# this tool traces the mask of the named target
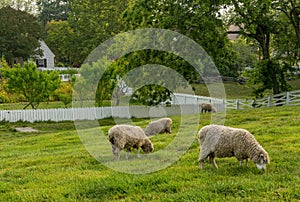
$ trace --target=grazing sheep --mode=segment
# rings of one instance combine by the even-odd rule
[[[203,103],[200,105],[201,109],[201,113],[202,113],[205,112],[203,113],[209,112],[216,113],[217,111],[215,107],[210,103]]]
[[[168,118],[161,118],[161,119],[154,121],[150,122],[146,128],[145,130],[145,134],[148,136],[154,135],[165,132],[170,134],[171,133],[172,119]]]
[[[153,145],[149,139],[141,128],[137,126],[125,125],[116,125],[109,129],[108,133],[108,137],[112,147],[112,151],[116,158],[117,159],[119,159],[120,155],[122,149],[126,149],[126,159],[128,159],[128,154],[131,150],[133,148],[137,148],[137,154],[139,159],[140,157],[140,147],[146,153],[148,153],[153,152],[154,148]]]
[[[240,163],[241,166],[243,166],[243,160],[246,160],[246,166],[247,166],[249,158],[255,163],[258,169],[266,170],[266,165],[270,162],[268,154],[263,148],[256,140],[252,134],[246,130],[217,125],[209,125],[204,127],[199,131],[198,136],[198,140],[200,144],[200,152],[199,156],[200,168],[203,169],[204,164],[204,160],[208,157],[211,164],[216,168],[218,168],[214,159],[216,156],[221,158],[226,157],[230,157],[235,156]]]

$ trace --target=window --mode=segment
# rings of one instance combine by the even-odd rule
[[[46,69],[47,65],[47,59],[37,59],[36,62],[37,67],[45,67]]]

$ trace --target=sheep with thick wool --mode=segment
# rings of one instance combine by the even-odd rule
[[[204,165],[204,160],[208,157],[211,164],[216,168],[218,168],[214,158],[217,157],[223,158],[224,157],[231,157],[235,156],[240,163],[241,166],[243,166],[243,161],[246,160],[246,167],[248,163],[248,158],[252,160],[256,165],[258,169],[266,170],[266,165],[270,162],[268,154],[263,148],[256,140],[254,136],[249,132],[247,130],[218,125],[209,125],[202,128],[201,129],[198,134],[198,139],[200,146],[200,152],[199,156],[200,168],[203,169]]]
[[[172,120],[171,118],[162,118],[155,121],[150,122],[145,129],[145,134],[148,136],[150,136],[165,132],[169,134],[171,134]]]
[[[217,111],[215,107],[210,103],[204,103],[200,104],[201,109],[201,113],[202,113],[205,112],[203,113],[209,112],[216,113]]]
[[[128,159],[128,153],[131,152],[132,147],[137,149],[137,155],[139,159],[140,157],[140,149],[142,149],[145,153],[149,153],[154,151],[154,147],[150,140],[145,134],[143,130],[143,129],[138,126],[134,126],[128,125],[122,124],[124,125],[116,125],[110,128],[108,132],[108,137],[112,147],[112,151],[115,156],[116,160],[120,158],[120,154],[122,149],[126,149],[126,159]]]

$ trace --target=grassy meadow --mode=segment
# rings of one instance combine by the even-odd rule
[[[40,123],[8,123],[2,122],[0,126],[0,201],[225,201],[300,201],[300,107],[274,107],[276,108],[255,109],[239,111],[227,111],[225,125],[244,128],[252,132],[268,153],[271,160],[266,172],[259,171],[250,160],[248,167],[241,168],[238,161],[234,158],[215,159],[220,169],[216,170],[206,161],[204,170],[200,170],[198,161],[199,147],[195,134],[184,134],[195,138],[188,151],[176,162],[167,168],[148,174],[127,174],[110,169],[100,163],[89,154],[81,142],[73,122],[54,123],[50,122]],[[156,151],[161,150],[173,140],[179,130],[180,117],[173,117],[173,135],[163,134],[151,138]],[[39,131],[34,133],[26,133],[16,132],[15,127],[31,126]],[[113,119],[100,120],[101,129],[106,132],[114,123]],[[199,128],[210,123],[210,114],[201,115]],[[135,124],[145,127],[150,120],[144,119],[134,119]],[[126,164],[125,156],[123,152],[120,162]],[[131,154],[130,158],[135,159],[137,154]]]

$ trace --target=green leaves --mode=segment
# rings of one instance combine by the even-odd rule
[[[25,61],[37,53],[37,49],[39,46],[39,40],[42,36],[42,30],[40,25],[37,20],[34,16],[22,11],[14,9],[10,7],[5,7],[0,9],[0,55],[5,57],[5,58],[10,64],[14,64],[16,58],[19,61]]]
[[[26,62],[22,68],[20,65],[15,65],[15,67],[11,69],[7,69],[3,70],[3,74],[7,81],[8,89],[13,92],[21,95],[24,97],[24,101],[28,102],[24,109],[30,106],[34,109],[37,108],[40,103],[47,100],[54,91],[58,88],[60,81],[59,76],[57,72],[47,72],[39,71],[36,66],[33,62]]]
[[[254,69],[251,70],[246,73],[246,76],[249,76],[249,84],[253,86],[254,87],[254,91],[253,92],[256,97],[262,97],[265,90],[269,89],[273,89],[273,94],[278,94],[279,92],[283,92],[288,90],[290,89],[290,85],[286,82],[286,77],[287,73],[290,69],[289,65],[284,64],[280,64],[278,61],[274,60],[263,60],[258,63],[257,64]]]

